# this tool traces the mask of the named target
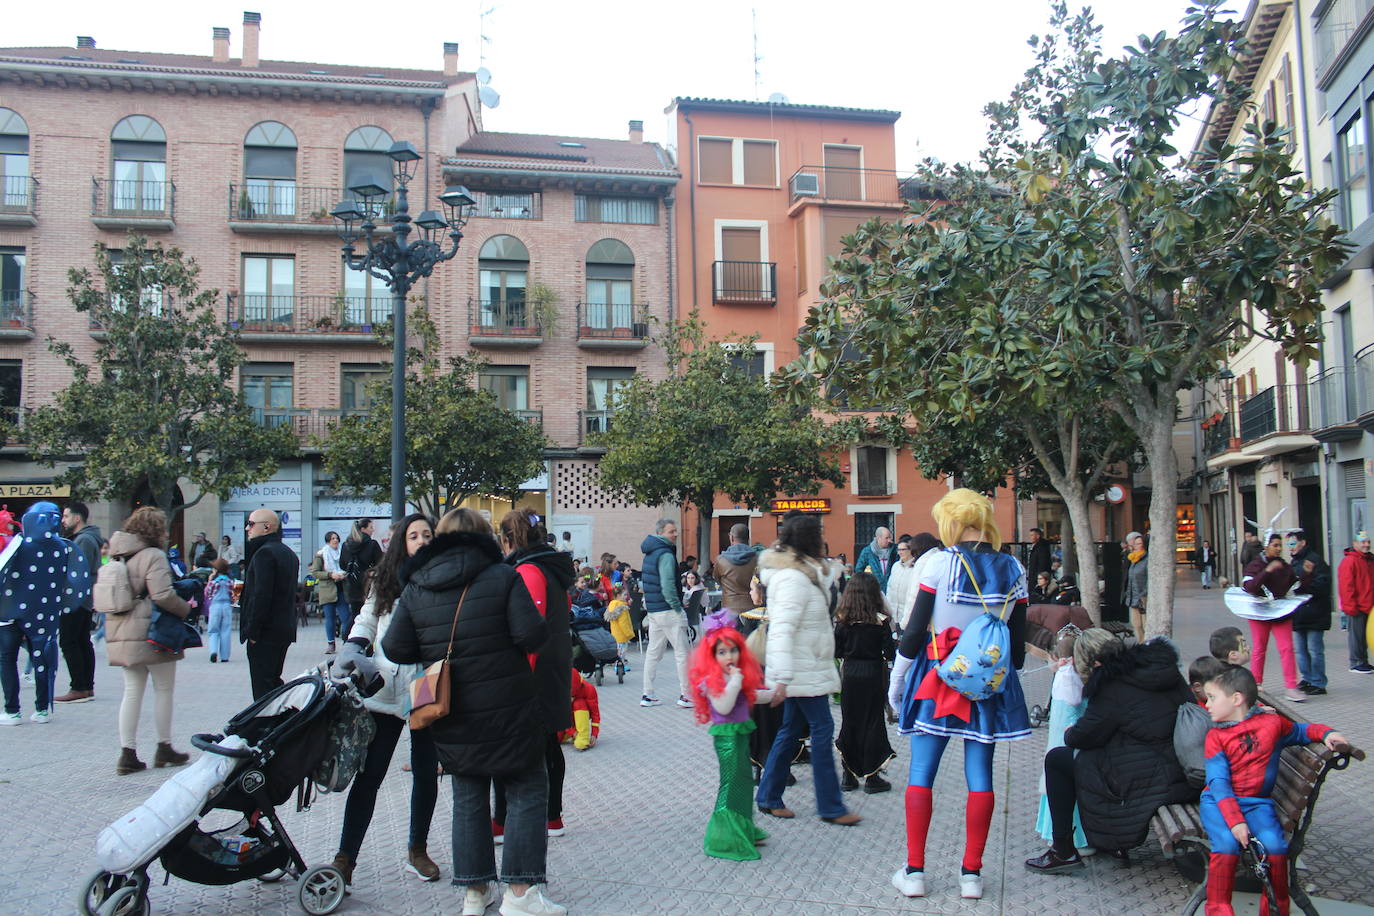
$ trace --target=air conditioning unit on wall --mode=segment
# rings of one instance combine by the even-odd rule
[[[813,173],[798,173],[793,175],[790,181],[791,197],[795,198],[811,196],[811,197],[820,196],[819,181],[819,176]]]

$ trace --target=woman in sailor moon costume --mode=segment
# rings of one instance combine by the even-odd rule
[[[893,875],[892,884],[907,897],[925,896],[925,846],[933,808],[932,788],[942,755],[951,736],[963,739],[966,784],[966,838],[960,878],[960,897],[974,899],[982,897],[982,857],[993,812],[992,760],[995,743],[1029,737],[1030,724],[1017,671],[1023,663],[1027,596],[1026,570],[1015,557],[1000,552],[1001,540],[990,499],[962,487],[941,498],[932,511],[944,549],[931,555],[921,572],[915,602],[896,657],[889,687],[889,700],[899,715],[899,731],[911,736],[911,764],[905,798],[908,862]],[[1008,605],[1012,665],[1000,691],[981,701],[971,700],[949,688],[935,670],[954,648],[962,631],[989,608],[995,614]]]

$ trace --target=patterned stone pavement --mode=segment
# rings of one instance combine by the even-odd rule
[[[1043,732],[998,751],[995,764],[998,804],[984,870],[987,897],[965,902],[957,897],[957,874],[963,839],[962,749],[951,745],[938,779],[929,857],[930,897],[902,899],[887,882],[905,854],[901,793],[848,796],[865,821],[852,829],[824,824],[815,817],[809,770],[800,767],[787,799],[800,815],[792,823],[763,818],[772,835],[760,862],[734,863],[709,859],[700,852],[701,834],[714,797],[715,763],[706,730],[676,706],[640,709],[638,656],[626,684],[607,683],[601,690],[603,740],[589,753],[568,752],[565,837],[549,840],[550,897],[579,914],[875,914],[890,913],[1071,914],[1176,913],[1190,891],[1154,846],[1143,847],[1129,871],[1094,861],[1077,877],[1028,875],[1021,862],[1043,849],[1034,829]],[[98,670],[96,702],[58,709],[51,725],[0,729],[0,799],[5,799],[8,822],[0,837],[0,913],[52,914],[73,912],[76,894],[93,868],[93,842],[100,829],[148,797],[172,771],[156,770],[116,778],[118,673],[104,666]],[[409,776],[398,769],[407,756],[404,743],[393,762],[355,877],[356,889],[339,912],[357,914],[429,914],[458,912],[462,896],[445,880],[427,885],[404,873]],[[1330,778],[1309,836],[1307,884],[1312,892],[1329,899],[1374,904],[1368,837],[1374,818],[1373,760]],[[202,649],[178,665],[176,744],[184,748],[192,731],[214,731],[249,701],[247,669],[241,653],[228,664],[209,665]],[[299,914],[293,882],[204,887],[174,880],[164,888],[160,869],[154,866],[151,898],[156,914]],[[1368,713],[1374,680],[1345,673],[1343,632],[1327,634],[1332,693],[1301,710],[1311,718],[1328,721],[1374,752],[1374,723]],[[1187,572],[1180,583],[1176,633],[1186,659],[1203,652],[1208,631],[1231,620],[1216,591],[1201,591]],[[343,799],[323,795],[308,812],[285,811],[286,825],[309,863],[327,863],[336,849]],[[452,858],[447,839],[451,805],[444,789],[431,835],[431,853],[448,875]],[[290,672],[317,661],[322,643],[318,622],[304,630],[287,663]],[[1033,703],[1046,694],[1049,674],[1042,670],[1025,677],[1026,693]],[[898,755],[888,773],[901,785],[908,758],[906,745],[893,735]],[[150,708],[140,735],[145,758],[153,746]],[[673,668],[660,668],[660,693],[670,694]]]

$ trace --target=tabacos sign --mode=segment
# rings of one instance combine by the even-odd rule
[[[810,514],[827,514],[831,512],[831,503],[829,498],[805,497],[807,498],[776,498],[771,500],[769,510],[771,514],[781,515],[795,510]]]

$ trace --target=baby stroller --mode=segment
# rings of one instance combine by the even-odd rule
[[[602,686],[604,678],[604,665],[613,663],[618,683],[624,683],[625,665],[619,654],[618,647],[610,632],[608,624],[599,617],[586,617],[578,616],[571,621],[571,630],[573,642],[573,666],[585,676],[591,677],[595,686]]]
[[[95,843],[100,870],[82,887],[78,912],[84,916],[148,916],[149,866],[157,859],[168,875],[205,885],[225,885],[252,879],[271,883],[289,875],[297,879],[299,904],[307,914],[333,914],[345,897],[344,877],[333,865],[307,866],[283,826],[275,808],[297,794],[297,810],[308,810],[314,786],[329,792],[342,791],[361,768],[375,725],[361,702],[361,692],[352,679],[336,680],[322,667],[277,688],[233,717],[222,734],[196,734],[191,743],[206,753],[159,788],[147,801],[103,830]]]

